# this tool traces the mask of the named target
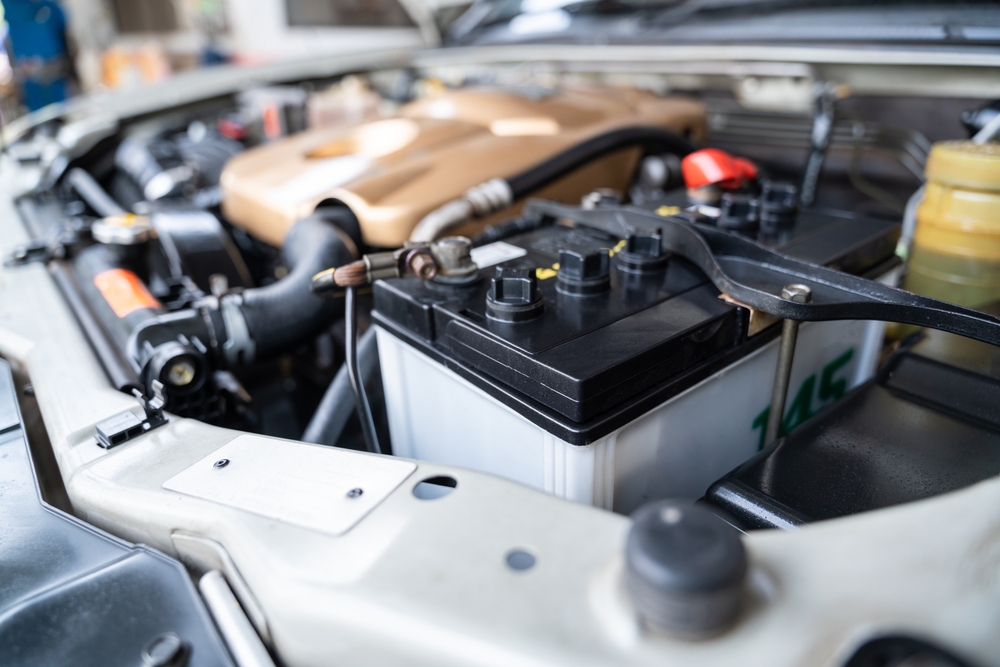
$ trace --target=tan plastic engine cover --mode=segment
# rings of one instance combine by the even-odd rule
[[[704,134],[705,112],[700,102],[679,98],[666,98],[641,90],[600,87],[520,92],[492,89],[466,89],[405,105],[395,117],[350,126],[312,130],[245,152],[230,161],[221,176],[224,214],[231,222],[270,244],[280,246],[290,225],[311,213],[321,202],[336,201],[347,205],[357,215],[366,244],[391,248],[403,244],[424,215],[476,185],[495,177],[510,177],[591,137],[628,125],[658,126],[699,140]],[[573,204],[595,187],[627,188],[640,155],[638,148],[611,153],[535,194]],[[501,215],[514,213],[516,205]]]

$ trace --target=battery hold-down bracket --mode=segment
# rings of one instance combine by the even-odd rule
[[[646,231],[660,234],[666,249],[696,265],[722,293],[747,306],[778,317],[797,321],[882,320],[933,328],[1000,346],[1000,319],[988,314],[925,297],[784,255],[744,238],[686,218],[682,216],[661,217],[641,209],[630,207],[589,211],[548,201],[532,200],[525,205],[525,215],[549,216],[621,236]],[[783,286],[794,283],[809,288],[812,298],[806,303],[779,297]]]
[[[100,422],[96,426],[96,439],[99,446],[105,449],[110,449],[163,425],[168,421],[163,411],[165,400],[162,383],[158,381],[152,382],[153,396],[148,398],[138,388],[131,391],[144,410],[144,418],[140,419],[132,411],[128,410]]]

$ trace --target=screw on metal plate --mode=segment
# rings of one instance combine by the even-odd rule
[[[224,468],[230,464],[230,459],[223,458],[215,462],[213,466],[218,469]]]
[[[177,634],[169,632],[155,636],[142,650],[141,657],[143,667],[178,667],[186,662],[188,647]]]
[[[349,498],[355,498],[360,497],[363,493],[363,489],[359,488],[353,488],[347,492],[346,496]]]

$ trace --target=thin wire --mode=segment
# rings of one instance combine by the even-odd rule
[[[348,287],[346,291],[345,308],[346,312],[345,322],[346,326],[345,341],[346,364],[348,377],[354,396],[357,411],[367,449],[373,453],[382,454],[368,398],[359,370],[358,361],[358,337],[356,295],[356,287]]]

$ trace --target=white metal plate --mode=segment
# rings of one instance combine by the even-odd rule
[[[272,439],[251,435],[242,435],[165,482],[163,488],[225,505],[287,523],[333,535],[344,534],[380,503],[416,469],[415,463],[388,457],[381,457],[329,447]],[[225,459],[230,462],[223,467],[215,467],[216,462]],[[361,495],[348,496],[352,489],[361,489]]]
[[[527,250],[504,242],[496,242],[488,245],[471,249],[470,253],[472,261],[480,268],[486,268],[490,266],[521,257],[527,254]]]

